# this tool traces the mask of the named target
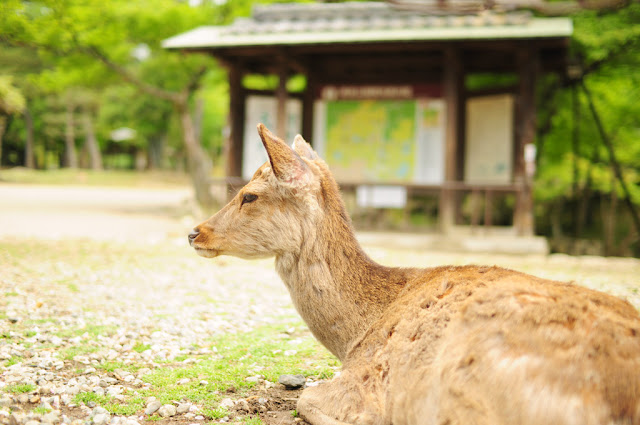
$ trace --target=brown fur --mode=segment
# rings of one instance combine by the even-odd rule
[[[270,159],[226,207],[194,230],[199,232],[192,243],[200,255],[211,257],[223,254],[250,257],[275,256],[277,269],[291,295],[295,306],[317,339],[344,362],[342,374],[330,382],[304,391],[298,405],[298,412],[314,425],[347,424],[618,424],[640,425],[640,315],[631,305],[612,296],[573,285],[546,280],[502,268],[473,266],[420,269],[388,268],[371,261],[356,240],[337,185],[326,165],[300,136],[295,139],[293,150],[260,125],[258,129]],[[242,203],[246,192],[259,196],[254,202]]]

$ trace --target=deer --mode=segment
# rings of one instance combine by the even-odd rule
[[[401,268],[379,265],[365,253],[358,242],[338,186],[327,165],[300,135],[296,136],[291,147],[260,123],[257,130],[269,158],[229,203],[190,232],[187,239],[198,255],[209,258],[228,255],[249,259],[275,257],[275,267],[290,294],[292,302],[314,337],[342,362],[342,372],[329,381],[303,390],[297,403],[297,413],[312,425],[473,425],[538,425],[542,424],[587,425],[640,425],[640,314],[625,300],[571,283],[554,281],[495,266],[442,266],[431,268]]]

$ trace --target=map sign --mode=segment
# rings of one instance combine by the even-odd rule
[[[342,101],[327,102],[326,111],[326,133],[325,158],[329,163],[336,178],[343,181],[394,181],[399,182],[410,181],[413,176],[413,160],[415,145],[415,100],[346,100]]]
[[[356,100],[338,100],[320,101],[316,105],[314,145],[320,154],[327,161],[338,181],[349,182],[412,183],[437,184],[443,181],[443,132],[444,126],[443,101],[439,99],[404,99],[400,100],[384,99],[371,100],[360,99]]]

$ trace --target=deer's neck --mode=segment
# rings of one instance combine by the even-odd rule
[[[350,222],[341,204],[338,210],[330,209],[330,213],[317,222],[302,230],[302,239],[299,251],[279,254],[276,258],[276,268],[291,295],[294,305],[317,339],[339,358],[343,360],[351,346],[373,321],[378,318],[406,283],[410,270],[384,267],[371,260],[363,251],[357,241]]]

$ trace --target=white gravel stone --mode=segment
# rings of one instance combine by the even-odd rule
[[[220,406],[227,409],[231,409],[235,404],[235,402],[230,398],[226,398],[222,400],[221,399]]]
[[[183,414],[189,412],[191,405],[190,403],[179,403],[177,407],[176,412],[178,414]]]
[[[160,408],[157,413],[162,417],[171,417],[176,415],[177,410],[175,406],[170,404],[166,404],[161,407]]]
[[[95,415],[92,419],[94,425],[104,425],[108,423],[110,419],[110,415],[107,413],[102,413]]]
[[[154,400],[153,400],[146,406],[145,411],[144,410],[145,415],[150,415],[156,412],[162,407],[162,403],[158,401]]]

